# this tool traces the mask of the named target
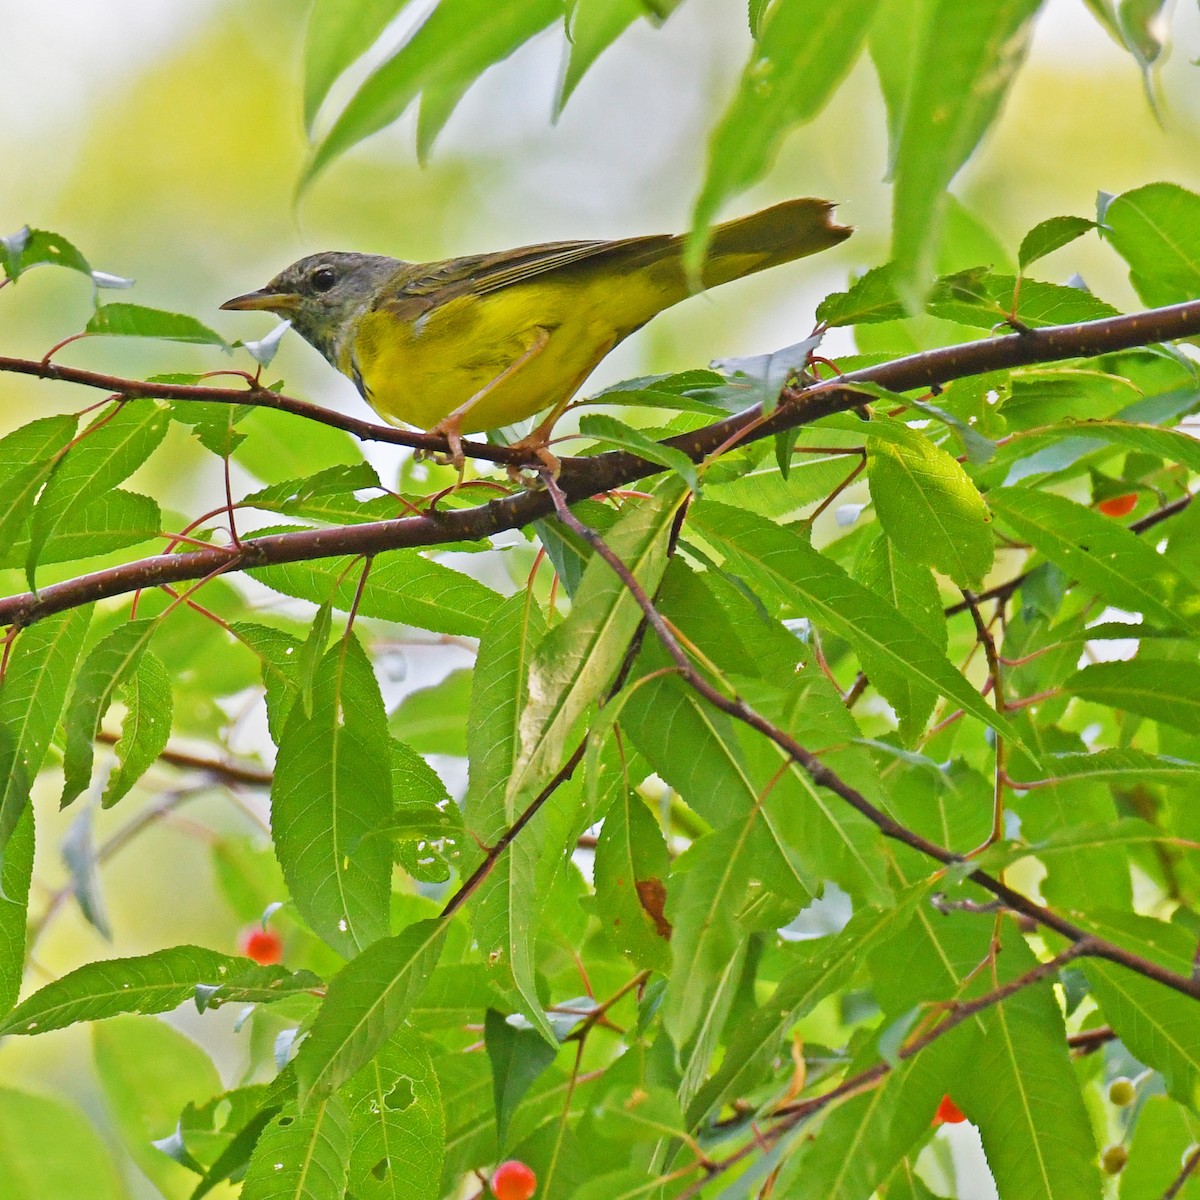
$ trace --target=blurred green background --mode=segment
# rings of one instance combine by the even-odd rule
[[[561,29],[544,34],[483,78],[453,115],[425,169],[416,163],[408,117],[335,163],[297,206],[294,187],[306,153],[300,109],[300,65],[307,5],[297,1],[44,0],[5,6],[0,52],[0,232],[27,224],[63,233],[100,269],[137,279],[134,290],[112,297],[192,314],[231,338],[262,336],[272,319],[216,311],[222,299],[259,285],[300,254],[326,248],[370,250],[412,259],[435,258],[559,238],[608,237],[686,228],[705,165],[707,131],[721,112],[750,46],[744,2],[687,0],[661,30],[639,22],[589,72],[555,125],[549,119],[565,46]],[[1157,120],[1132,59],[1109,41],[1078,0],[1051,0],[1002,120],[956,183],[956,193],[1012,254],[1027,228],[1056,213],[1093,214],[1097,190],[1116,192],[1160,178],[1200,188],[1200,97],[1193,61],[1200,53],[1200,13],[1183,3],[1172,16],[1172,54],[1161,70]],[[790,139],[768,180],[737,204],[741,213],[794,194],[829,196],[859,234],[833,253],[725,287],[666,313],[610,356],[593,383],[768,351],[806,336],[817,300],[858,271],[887,259],[889,210],[884,112],[872,68],[864,58],[819,120]],[[216,795],[191,801],[178,818],[160,823],[102,874],[114,942],[107,946],[68,901],[37,944],[34,985],[90,959],[188,941],[231,950],[245,919],[219,897],[204,844],[208,827],[250,829],[252,822]],[[0,293],[0,355],[35,357],[82,326],[90,313],[90,286],[83,276],[45,268]],[[104,1130],[107,1120],[90,1065],[92,1030],[79,1026],[39,1039],[9,1039],[0,1049],[0,1084],[71,1097]],[[167,446],[132,483],[170,509],[195,515],[221,502],[219,465],[176,427]],[[252,366],[246,357],[167,343],[95,339],[67,347],[59,361],[130,375]],[[293,394],[368,418],[352,386],[291,335],[270,370]],[[1100,296],[1128,309],[1134,298],[1115,256],[1090,237],[1038,265],[1044,278],[1061,281],[1077,271]],[[66,386],[1,375],[0,434],[44,413],[100,399]],[[186,1007],[170,1021],[207,1046],[230,1083],[246,1058],[230,1010],[201,1020]],[[38,803],[40,843],[33,910],[65,879],[58,844],[76,811],[57,816],[47,793]],[[146,788],[97,820],[100,839],[157,797]],[[386,35],[392,45],[427,7],[419,4]],[[394,476],[396,453],[370,450],[371,459]],[[330,97],[333,109],[363,74],[358,68]],[[154,1194],[130,1171],[130,1195]],[[827,354],[853,349],[832,339]]]

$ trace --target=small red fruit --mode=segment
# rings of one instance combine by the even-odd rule
[[[270,930],[265,930],[258,926],[254,926],[244,932],[239,939],[239,948],[242,954],[261,965],[271,965],[281,963],[283,956],[283,943],[278,934]]]
[[[962,1123],[966,1120],[966,1116],[958,1107],[948,1094],[942,1097],[937,1109],[932,1124],[936,1126],[943,1123],[950,1124]]]
[[[518,1160],[509,1160],[500,1164],[493,1173],[490,1185],[495,1200],[529,1200],[534,1195],[537,1185],[536,1175],[530,1167]]]
[[[1099,502],[1098,507],[1100,512],[1107,516],[1117,518],[1127,516],[1137,504],[1137,494],[1131,492],[1106,499]]]

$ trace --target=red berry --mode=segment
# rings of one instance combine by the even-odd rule
[[[490,1186],[495,1200],[529,1200],[534,1195],[537,1185],[536,1175],[526,1164],[518,1160],[509,1160],[500,1164],[493,1173]]]
[[[239,940],[239,948],[242,954],[261,965],[271,965],[281,963],[283,956],[283,944],[278,934],[270,930],[265,930],[258,926],[254,926],[243,933]]]
[[[966,1116],[958,1107],[948,1094],[944,1094],[939,1104],[932,1123],[936,1126],[943,1123],[952,1124],[960,1123],[966,1121]]]
[[[1101,513],[1110,517],[1118,518],[1128,515],[1136,505],[1138,499],[1137,494],[1131,492],[1106,499],[1099,502],[1098,507]]]

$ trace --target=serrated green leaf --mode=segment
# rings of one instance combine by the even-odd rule
[[[395,807],[389,833],[397,847],[397,858],[401,866],[416,880],[429,883],[445,883],[461,865],[468,840],[461,810],[449,795],[440,777],[425,760],[404,742],[392,738],[391,745],[392,788]]]
[[[780,528],[747,513],[707,500],[693,505],[688,518],[726,557],[728,563],[763,583],[773,595],[805,612],[855,646],[865,646],[898,671],[908,671],[1005,736],[1013,739],[1016,733],[1009,720],[993,711],[949,662],[939,648],[890,604],[850,579],[839,566],[807,545],[794,530]]]
[[[57,265],[92,276],[92,268],[79,250],[62,235],[49,231],[24,226],[14,234],[0,238],[0,264],[9,280],[16,282],[24,272],[38,265]]]
[[[1106,237],[1129,265],[1131,282],[1143,302],[1149,306],[1162,306],[1189,300],[1200,294],[1200,196],[1176,184],[1163,182],[1148,184],[1122,194],[1111,201],[1102,217]]]
[[[94,756],[94,742],[102,720],[117,691],[135,671],[158,626],[158,618],[139,618],[119,625],[94,646],[79,668],[65,716],[64,784],[60,802],[61,808],[69,805],[90,785]]]
[[[43,547],[50,536],[75,508],[95,499],[99,494],[114,488],[145,462],[162,441],[169,426],[169,411],[151,402],[129,402],[103,413],[82,433],[68,452],[56,459],[33,512],[26,571],[32,589],[34,571]]]
[[[445,1134],[445,1122],[439,1085],[427,1045],[416,1036],[400,1033],[387,1042],[373,1060],[346,1084],[344,1091],[351,1122],[350,1186],[357,1200],[438,1200]]]
[[[630,451],[649,461],[654,462],[677,473],[693,492],[698,491],[699,485],[696,465],[683,452],[659,443],[642,432],[606,414],[589,414],[580,419],[580,431],[584,436],[593,438],[602,443]]]
[[[621,579],[598,554],[591,557],[567,618],[547,634],[538,648],[529,669],[529,701],[519,719],[521,751],[507,790],[508,797],[535,793],[557,770],[568,735],[587,707],[600,698],[618,669],[622,655],[641,621],[641,610]],[[671,477],[657,486],[651,500],[634,503],[607,534],[606,542],[646,592],[653,595],[667,563],[667,538],[677,511],[688,493],[680,480]]]
[[[1163,1095],[1151,1095],[1139,1106],[1130,1144],[1128,1160],[1120,1178],[1120,1200],[1162,1200],[1176,1180],[1188,1155],[1200,1139],[1200,1124],[1193,1113]],[[1192,1177],[1177,1194],[1178,1200],[1195,1200],[1200,1193],[1200,1181]]]
[[[217,346],[228,350],[228,345],[223,337],[194,317],[128,303],[111,303],[97,308],[85,327],[85,332],[91,335],[142,337]]]
[[[1115,747],[1086,752],[1049,754],[1045,756],[1044,763],[1053,778],[1076,780],[1100,780],[1108,782],[1134,784],[1138,782],[1172,784],[1193,783],[1200,774],[1200,764],[1164,755],[1158,755],[1130,747]]]
[[[955,0],[934,0],[922,10],[923,24],[916,30],[912,59],[908,61],[907,88],[896,129],[893,239],[898,288],[909,307],[914,309],[927,290],[937,241],[945,212],[948,186],[996,116],[1026,52],[1030,24],[1041,0],[981,0],[966,6]]]
[[[929,568],[911,556],[901,553],[894,540],[881,533],[871,542],[856,571],[857,580],[893,605],[936,645],[944,650],[947,644],[946,620],[935,580]],[[898,673],[885,662],[877,662],[872,651],[860,646],[864,669],[872,683],[896,710],[900,723],[900,734],[906,745],[912,745],[923,730],[936,704],[937,692],[913,679],[907,672]]]
[[[1050,561],[1113,604],[1143,614],[1147,621],[1162,628],[1185,630],[1200,628],[1200,592],[1149,544],[1114,521],[1056,494],[1025,488],[1002,488],[989,491],[988,502],[997,517],[1023,540],[1029,542]]]
[[[358,612],[364,616],[381,618],[441,633],[479,637],[487,620],[497,611],[501,599],[496,592],[468,576],[422,556],[416,551],[396,550],[374,559],[359,601]],[[353,605],[361,570],[352,568],[353,558],[344,556],[254,569],[249,574],[276,591],[319,604],[331,601],[334,607],[347,612]]]
[[[1161,1073],[1168,1093],[1179,1102],[1194,1110],[1200,1090],[1200,1027],[1195,1019],[1195,1001],[1118,965],[1090,960],[1083,966],[1090,988],[1105,1017],[1134,1056]]]
[[[6,862],[7,845],[27,807],[33,781],[40,769],[64,705],[67,689],[91,619],[91,605],[50,616],[21,632],[12,647],[0,690],[0,755],[3,759],[3,789],[0,793],[0,865]],[[7,971],[0,970],[0,1007],[7,1008],[17,996]],[[4,909],[6,919],[15,919],[6,903]],[[5,883],[2,895],[15,899]],[[20,964],[21,954],[11,961]],[[19,933],[23,944],[23,922]]]
[[[102,493],[71,512],[55,529],[41,549],[37,561],[43,566],[105,554],[160,537],[163,529],[162,515],[157,502],[147,496],[120,488]],[[21,537],[0,548],[0,568],[23,566],[29,558],[30,546],[29,537]]]
[[[78,419],[74,413],[40,418],[0,438],[0,551],[27,536],[35,499],[58,462],[61,455],[75,435]]]
[[[1096,223],[1088,219],[1071,216],[1057,216],[1041,221],[1026,234],[1021,243],[1018,253],[1018,263],[1022,272],[1033,263],[1068,244],[1096,227]]]
[[[110,775],[102,800],[102,807],[111,807],[126,794],[165,748],[171,731],[173,706],[173,696],[170,677],[160,659],[149,650],[141,655],[122,688],[122,699],[126,707],[121,734],[115,748],[117,766]]]
[[[341,1097],[327,1096],[299,1113],[293,1105],[286,1106],[264,1130],[252,1154],[240,1192],[241,1200],[341,1200],[346,1189],[351,1148],[350,1122]]]
[[[847,0],[832,6],[821,0],[796,0],[770,8],[733,98],[711,136],[706,177],[695,206],[686,255],[690,268],[700,268],[710,223],[725,202],[758,181],[768,169],[786,133],[811,119],[823,108],[858,56],[878,0]]]
[[[1050,1200],[1098,1200],[1102,1194],[1093,1132],[1067,1048],[1062,1014],[1049,981],[1025,988],[979,1015],[986,1032],[979,1043],[979,1056],[962,1078],[954,1079],[953,1098],[979,1130],[988,1162],[1001,1195]],[[998,983],[1018,977],[1037,963],[1015,928],[1005,926]],[[1054,1112],[1054,1121],[1045,1120],[1046,1112]]]
[[[82,1021],[92,1021],[127,1013],[149,1014],[170,1011],[193,997],[198,984],[218,985],[228,976],[246,965],[246,961],[197,946],[169,947],[147,955],[97,961],[82,966],[38,990],[0,1020],[0,1034],[40,1034]]]
[[[27,805],[12,830],[5,845],[3,862],[0,866],[0,1011],[7,1011],[16,1003],[23,979],[28,919],[28,902],[32,876],[35,842],[33,810]],[[4,747],[0,744],[0,770],[6,766]]]
[[[606,814],[596,849],[593,875],[596,899],[596,912],[608,936],[635,965],[664,972],[669,963],[669,926],[665,917],[666,880],[670,865],[666,844],[658,825],[641,799],[627,788],[621,789]]]
[[[294,704],[280,740],[272,790],[272,821],[276,852],[297,908],[316,932],[346,958],[388,934],[391,852],[384,840],[366,836],[389,823],[392,811],[390,747],[382,698],[369,660],[354,636],[346,636],[327,651],[315,681],[311,717],[299,703]]]
[[[868,470],[872,496],[882,526],[902,553],[947,575],[962,588],[977,587],[993,562],[993,540],[987,506],[962,467],[951,455],[917,431],[900,422],[887,421],[888,437],[876,436],[877,419],[868,424]]]
[[[448,927],[443,920],[427,920],[413,924],[396,936],[384,938],[372,944],[332,978],[324,1001],[312,1029],[294,1062],[301,1105],[330,1094],[368,1063],[401,1026],[436,966]]]

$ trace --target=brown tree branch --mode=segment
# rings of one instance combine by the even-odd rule
[[[1130,315],[1028,331],[915,354],[810,386],[785,389],[774,412],[764,420],[760,405],[665,442],[698,462],[723,447],[761,439],[864,404],[864,394],[855,384],[869,384],[899,392],[943,384],[959,378],[1022,365],[1090,356],[1200,333],[1200,300]],[[0,625],[23,626],[64,609],[162,584],[202,578],[217,570],[234,571],[345,554],[375,554],[391,549],[437,545],[445,541],[478,540],[524,526],[550,513],[554,507],[544,492],[526,492],[471,509],[247,539],[237,549],[217,548],[154,556],[50,585],[37,594],[25,593],[0,599]],[[147,397],[267,406],[340,428],[361,437],[441,451],[445,441],[347,417],[274,392],[143,383],[31,360],[0,358],[0,370],[100,388],[131,399]],[[623,450],[562,461],[562,487],[571,503],[661,472],[662,467]],[[467,454],[512,464],[515,456],[501,448],[470,444]]]
[[[565,494],[555,480],[546,475],[547,488],[560,519],[599,554],[629,590],[684,681],[713,706],[765,736],[806,771],[813,783],[834,793],[874,824],[884,836],[899,842],[946,866],[963,866],[970,860],[928,839],[892,818],[787,733],[756,712],[739,697],[722,695],[695,668],[670,628],[632,573],[598,533],[581,522],[569,508]],[[1185,976],[1083,929],[1046,907],[1035,902],[988,873],[975,868],[966,877],[1001,900],[1008,908],[1059,934],[1071,943],[1086,943],[1088,956],[1106,959],[1194,999],[1200,999],[1200,978]]]

